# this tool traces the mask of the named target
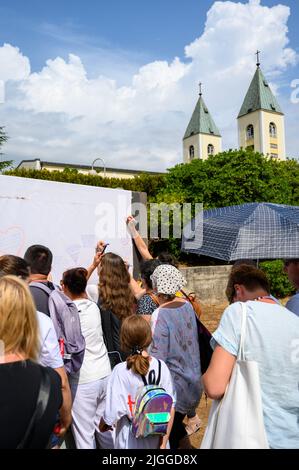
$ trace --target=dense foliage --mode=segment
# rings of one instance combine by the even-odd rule
[[[270,282],[271,292],[275,297],[280,298],[284,298],[291,295],[295,293],[294,289],[290,283],[287,276],[283,270],[284,264],[282,260],[275,260],[271,261],[260,262],[260,267],[266,274]]]
[[[224,152],[206,160],[195,160],[189,164],[178,165],[169,170],[165,186],[159,193],[159,197],[164,196],[168,199],[170,194],[174,200],[187,202],[203,202],[205,208],[221,207],[240,204],[248,202],[268,202],[284,204],[299,205],[299,162],[295,160],[281,161],[272,160],[252,151],[239,150]]]
[[[69,183],[100,187],[117,188],[121,188],[126,190],[142,192],[146,192],[149,198],[155,197],[161,187],[163,187],[165,177],[162,175],[155,175],[141,174],[131,179],[126,179],[103,177],[99,175],[91,175],[80,173],[76,170],[67,168],[63,171],[33,170],[22,169],[6,171],[6,174],[15,176],[52,181],[64,182]]]

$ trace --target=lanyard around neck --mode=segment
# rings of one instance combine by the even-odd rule
[[[273,297],[271,296],[260,296],[253,300],[258,301],[271,304],[279,304],[279,301]]]

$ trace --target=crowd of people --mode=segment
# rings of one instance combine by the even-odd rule
[[[93,261],[90,266],[71,269],[62,273],[60,287],[51,278],[53,255],[49,248],[39,245],[30,246],[22,258],[8,254],[0,257],[0,422],[0,449],[45,448],[58,449],[72,445],[79,449],[166,449],[191,448],[190,436],[200,429],[201,421],[196,412],[203,393],[213,399],[220,399],[225,394],[238,354],[240,344],[242,303],[246,302],[247,312],[246,358],[258,361],[265,429],[270,448],[299,448],[299,259],[285,260],[285,271],[298,292],[284,306],[271,295],[268,279],[263,272],[250,263],[239,263],[231,269],[226,292],[229,303],[223,314],[218,329],[212,334],[211,345],[214,352],[207,370],[203,369],[197,313],[193,302],[183,291],[186,281],[179,270],[175,258],[164,252],[154,260],[136,228],[134,219],[130,216],[126,223],[141,257],[139,282],[132,277],[125,261],[113,252],[105,253],[107,245],[103,240],[98,243]],[[95,271],[98,277],[97,285],[89,282]]]

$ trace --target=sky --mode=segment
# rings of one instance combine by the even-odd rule
[[[44,161],[89,164],[97,157],[103,158],[107,167],[162,171],[182,161],[182,139],[198,97],[198,82],[203,82],[204,99],[222,135],[224,149],[236,148],[238,144],[236,117],[255,70],[255,50],[261,50],[262,69],[270,83],[286,116],[287,156],[299,157],[299,94],[291,84],[299,89],[299,0],[253,0],[231,1],[191,0],[154,0],[149,1],[126,0],[84,0],[45,1],[35,0],[0,0],[0,79],[5,93],[0,108],[0,126],[4,126],[10,139],[4,148],[5,158],[18,161],[39,158]]]

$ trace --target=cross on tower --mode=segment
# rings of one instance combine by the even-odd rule
[[[201,98],[202,94],[202,84],[200,81],[199,86],[199,92],[200,90],[199,95]]]
[[[260,65],[260,55],[261,51],[257,50],[258,51],[254,54],[257,56],[257,67],[261,66]]]

